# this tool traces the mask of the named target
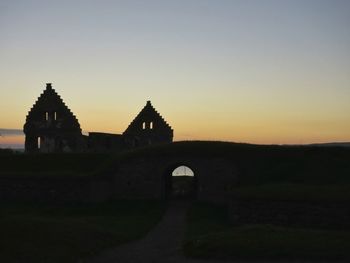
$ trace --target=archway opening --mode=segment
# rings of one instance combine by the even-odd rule
[[[192,199],[196,197],[197,193],[197,179],[194,171],[189,166],[183,165],[177,165],[172,167],[168,173],[166,177],[168,182],[167,181],[166,197],[174,199]]]

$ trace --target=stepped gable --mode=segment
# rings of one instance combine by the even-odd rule
[[[28,128],[43,129],[62,129],[77,132],[81,134],[81,130],[80,125],[76,117],[66,105],[62,99],[52,87],[51,83],[47,83],[46,88],[43,92],[38,98],[28,113],[26,117],[26,123],[24,127],[25,133]]]
[[[146,105],[130,124],[127,128],[123,134],[123,139],[126,147],[131,148],[142,146],[147,146],[147,145],[163,143],[168,143],[172,142],[173,138],[173,131],[171,127],[155,109],[152,105],[150,101],[147,101]]]
[[[84,136],[77,118],[65,104],[62,99],[52,87],[51,83],[47,83],[46,88],[38,98],[28,113],[24,126],[25,140],[25,152],[30,153],[81,152],[87,151],[94,152],[101,152],[116,151],[154,144],[165,143],[170,143],[173,139],[173,131],[171,127],[155,109],[149,100],[147,103],[127,128],[122,135],[95,133],[89,133],[89,136]]]
[[[167,131],[173,133],[173,131],[171,127],[164,119],[156,110],[152,105],[150,100],[146,104],[140,112],[129,125],[125,131],[124,131],[123,135],[131,135],[137,133],[137,134],[141,131],[147,131],[151,130],[158,131]]]
[[[34,152],[48,153],[57,152],[72,152],[83,151],[85,144],[82,134],[80,124],[75,116],[65,104],[61,98],[52,87],[51,83],[47,83],[46,88],[31,108],[26,118],[26,123],[24,124],[25,142],[25,151],[29,153]]]

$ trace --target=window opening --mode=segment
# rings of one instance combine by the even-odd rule
[[[144,121],[142,124],[142,129],[146,129],[146,123]]]
[[[54,112],[54,120],[57,120],[57,112]]]
[[[47,112],[45,112],[45,120],[48,121],[49,117],[49,113]]]
[[[150,129],[153,129],[153,122],[150,122]]]

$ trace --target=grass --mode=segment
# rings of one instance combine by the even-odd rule
[[[286,201],[350,201],[350,184],[319,185],[297,184],[286,183],[282,184],[275,184],[266,184],[254,186],[239,187],[234,189],[232,193],[235,197],[246,199],[263,200]]]
[[[280,227],[269,225],[248,225],[236,227],[229,226],[224,207],[217,207],[212,205],[196,204],[191,210],[188,215],[188,225],[184,245],[185,255],[192,257],[210,259],[225,259],[229,260],[242,259],[252,260],[269,259],[290,259],[294,260],[303,259],[310,259],[314,260],[327,259],[331,260],[342,259],[350,259],[350,232],[293,228]]]
[[[189,211],[187,217],[188,222],[188,226],[186,230],[186,237],[189,239],[200,237],[202,235],[206,235],[212,232],[218,232],[223,230],[227,228],[228,224],[228,219],[227,210],[225,206],[217,206],[205,203],[197,202],[192,205]]]
[[[153,161],[152,158],[160,162],[165,158],[181,156],[185,159],[198,158],[223,158],[237,168],[241,187],[234,193],[247,198],[265,198],[273,200],[337,200],[350,201],[350,148],[332,147],[328,148],[299,146],[295,147],[241,144],[218,142],[180,142],[170,144],[142,148],[112,155],[96,154],[65,154],[31,155],[10,153],[6,151],[0,152],[0,176],[70,176],[101,175],[114,171],[120,161],[125,163],[141,157]],[[1,204],[0,221],[0,262],[76,262],[80,259],[93,256],[106,248],[114,246],[142,236],[159,220],[165,207],[159,203],[121,201],[97,205],[50,206],[46,205],[9,205]],[[274,227],[269,225],[252,225],[233,227],[229,225],[225,208],[196,203],[189,213],[188,224],[184,246],[187,255],[197,257],[234,259],[239,258],[254,259],[271,258],[350,259],[350,245],[349,232]]]
[[[150,201],[114,201],[109,203],[94,205],[43,205],[3,204],[0,216],[0,262],[77,262],[81,259],[92,257],[105,249],[142,237],[159,221],[165,209],[165,203]]]
[[[101,166],[106,162],[110,156],[106,154],[96,154],[78,153],[76,154],[2,154],[0,160],[0,176],[84,176],[91,175]]]

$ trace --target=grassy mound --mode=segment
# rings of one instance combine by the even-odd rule
[[[154,160],[154,159],[161,160],[164,158],[180,157],[186,160],[186,158],[219,158],[227,161],[237,168],[240,174],[239,181],[240,185],[253,185],[269,183],[273,183],[315,184],[325,184],[350,183],[350,147],[329,147],[307,146],[289,146],[267,145],[258,145],[226,142],[208,141],[185,141],[168,144],[157,145],[133,150],[121,153],[112,158],[109,166],[114,166],[118,161],[127,162],[131,160],[140,158]]]
[[[320,185],[298,184],[289,184],[266,184],[254,186],[249,186],[241,187],[237,188],[232,191],[233,196],[243,199],[263,200],[286,201],[350,201],[350,185],[346,184]]]
[[[64,176],[82,176],[91,175],[111,157],[106,154],[3,154],[0,159],[0,176],[57,176],[55,175]]]
[[[294,260],[301,259],[313,259],[317,260],[326,259],[332,260],[341,259],[350,259],[350,232],[287,228],[268,225],[248,225],[239,227],[226,229],[224,231],[207,234],[191,240],[186,243],[185,248],[187,255],[202,258],[231,259],[290,259]]]
[[[93,256],[105,249],[142,237],[159,221],[165,209],[165,204],[159,202],[141,201],[116,201],[108,203],[95,205],[49,205],[26,205],[2,204],[2,209],[0,217],[0,230],[2,237],[0,241],[0,262],[77,262],[81,259]]]
[[[350,232],[346,231],[335,231],[280,227],[269,225],[248,225],[236,227],[229,226],[225,207],[202,204],[199,203],[194,205],[189,212],[188,217],[188,226],[184,243],[185,255],[192,257],[210,259],[225,259],[229,260],[242,259],[256,260],[265,259],[290,259],[294,260],[305,259],[319,260],[324,259],[334,260],[338,259],[345,260],[350,259]]]

